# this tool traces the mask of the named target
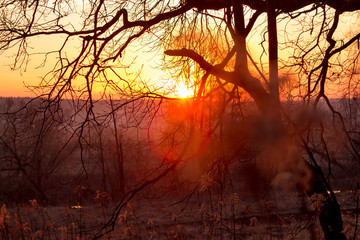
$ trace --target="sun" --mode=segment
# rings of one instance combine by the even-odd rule
[[[176,94],[179,98],[189,98],[194,96],[194,91],[184,84],[185,83],[179,82],[181,83],[177,83]]]

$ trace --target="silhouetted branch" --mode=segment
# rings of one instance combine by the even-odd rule
[[[234,83],[234,74],[230,72],[228,72],[219,67],[215,65],[215,66],[212,65],[208,62],[199,54],[192,50],[187,49],[183,48],[184,49],[176,50],[166,50],[164,53],[170,56],[177,56],[186,57],[190,58],[199,64],[200,67],[211,74],[215,76],[217,76],[225,80],[226,81]]]

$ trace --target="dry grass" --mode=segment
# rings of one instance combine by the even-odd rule
[[[116,221],[115,230],[103,235],[102,239],[248,239],[252,240],[275,239],[322,239],[320,226],[308,205],[308,212],[301,212],[296,206],[300,200],[293,194],[280,193],[277,198],[272,197],[265,200],[255,201],[243,200],[236,194],[231,194],[225,198],[215,200],[217,196],[212,196],[212,201],[196,198],[176,204],[172,204],[176,199],[168,199],[151,200],[143,198],[139,198],[128,204]],[[95,197],[96,204],[67,206],[52,206],[42,207],[34,199],[23,205],[9,208],[2,204],[0,215],[0,239],[37,239],[41,240],[50,239],[72,240],[77,239],[92,239],[110,217],[114,206],[109,200],[108,195],[103,192],[97,192]],[[349,239],[360,239],[359,235],[354,237],[356,222],[354,209],[343,211],[345,233]]]

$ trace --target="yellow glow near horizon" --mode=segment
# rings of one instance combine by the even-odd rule
[[[53,71],[53,67],[56,63],[58,59],[56,53],[48,55],[37,54],[39,53],[50,52],[61,47],[65,38],[63,36],[55,35],[52,36],[42,36],[29,41],[29,54],[32,54],[28,60],[27,67],[20,70],[12,71],[9,65],[12,65],[17,54],[17,48],[15,47],[5,52],[0,53],[0,72],[2,73],[0,79],[0,96],[7,97],[32,97],[37,95],[24,86],[38,86],[42,78],[48,73]],[[137,47],[132,49],[130,45],[126,57],[122,57],[120,67],[124,66],[124,71],[118,72],[124,79],[136,83],[135,78],[139,75],[140,87],[143,80],[152,84],[158,89],[162,86],[163,82],[159,81],[160,84],[156,85],[160,75],[167,78],[167,73],[156,66],[155,62],[160,62],[163,56],[155,51],[151,52],[151,46],[143,46],[141,51]],[[261,59],[264,49],[260,46],[263,41],[261,36],[263,27],[257,27],[255,26],[247,39],[248,43],[248,51],[261,69],[261,64],[265,64],[264,68],[266,71],[266,56]],[[346,41],[357,34],[356,27],[360,23],[356,13],[348,13],[341,16],[341,21],[335,35],[338,34],[337,40],[342,39]],[[171,80],[169,85],[173,85],[168,90],[166,85],[165,89],[170,91],[169,97],[186,98],[194,97],[194,87],[182,83],[178,83]],[[289,35],[296,39],[303,26],[296,21],[291,22],[291,24],[287,21],[280,21],[278,27],[279,33],[283,31]],[[65,52],[70,61],[77,56],[82,39],[81,38],[73,39],[67,47]],[[329,81],[328,80],[327,91],[328,96],[333,97],[341,97],[338,85]],[[279,58],[287,60],[293,53],[293,49],[287,47],[283,49],[279,49]],[[93,91],[97,96],[94,98],[101,98],[104,84],[97,84]],[[256,22],[262,24],[266,27],[266,15],[262,14]],[[78,23],[79,19],[77,15],[71,15],[70,20]],[[116,76],[111,76],[111,80],[120,81]],[[288,42],[293,42],[287,37],[283,39]],[[305,44],[309,40],[303,35]],[[46,66],[42,67],[42,63],[46,60]],[[309,14],[308,18],[311,19],[313,16]],[[307,37],[312,39],[311,34]],[[252,68],[251,62],[248,67]],[[264,46],[266,50],[266,41]],[[80,8],[83,5],[79,4]]]
[[[184,83],[181,82],[177,84],[176,93],[174,94],[180,98],[189,98],[194,96],[194,91],[184,84]]]

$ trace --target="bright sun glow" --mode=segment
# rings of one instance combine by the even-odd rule
[[[194,95],[194,91],[184,84],[184,83],[181,82],[177,84],[176,95],[181,98],[188,98],[193,96]]]

